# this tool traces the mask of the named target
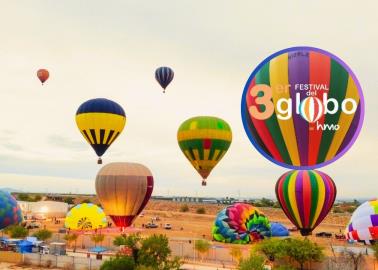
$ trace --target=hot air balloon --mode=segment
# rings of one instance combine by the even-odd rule
[[[364,242],[367,244],[372,244],[378,241],[378,200],[374,200],[366,201],[357,208],[353,213],[349,223],[346,228],[346,239],[350,240],[354,240]]]
[[[11,225],[19,224],[23,219],[21,210],[15,198],[10,194],[4,191],[0,190],[0,230],[5,228]]]
[[[286,215],[293,224],[299,229],[301,234],[304,236],[311,234],[312,230],[317,227],[329,212],[332,207],[336,197],[336,187],[334,182],[329,176],[322,172],[314,170],[305,170],[301,171],[290,171],[281,176],[277,182],[275,190],[277,199]]]
[[[100,202],[103,207],[106,214],[111,217],[117,227],[125,228],[131,225],[133,221],[146,205],[150,198],[152,193],[154,184],[152,174],[148,168],[138,163],[111,163],[101,168],[96,177],[96,192]]]
[[[179,146],[186,157],[197,171],[203,177],[202,185],[206,185],[206,180],[212,170],[227,152],[232,140],[232,132],[230,127],[227,122],[217,117],[205,116],[197,116],[199,117],[194,117],[187,120],[180,125],[177,135]]]
[[[113,143],[123,130],[126,122],[126,116],[122,107],[114,101],[103,98],[95,98],[87,101],[80,105],[76,113],[76,123],[82,135],[95,151],[99,158],[98,160],[98,164],[102,163],[101,157],[112,143]]]
[[[163,91],[164,94],[166,88],[174,78],[174,72],[171,68],[167,67],[160,67],[156,69],[155,74],[155,78],[164,90]]]
[[[285,237],[290,235],[290,233],[288,229],[282,224],[277,222],[271,222],[271,236],[274,237]]]
[[[41,82],[42,84],[43,85],[45,81],[49,78],[49,71],[45,69],[39,69],[37,72],[37,76]]]
[[[243,203],[236,203],[225,208],[218,213],[212,230],[213,239],[220,242],[241,244],[245,244],[262,239],[271,235],[270,228],[270,224],[268,218],[260,211],[251,205]]]
[[[101,208],[94,204],[90,203],[84,203],[75,206],[68,212],[65,221],[65,227],[72,230],[94,230],[107,227],[107,221],[106,216],[104,212]]]
[[[364,116],[364,99],[360,85],[356,77],[349,67],[341,60],[328,52],[316,48],[306,47],[294,47],[277,52],[266,59],[253,71],[244,88],[241,107],[243,124],[249,139],[259,152],[271,161],[281,166],[293,169],[313,169],[321,167],[333,162],[343,155],[352,146],[360,131]]]

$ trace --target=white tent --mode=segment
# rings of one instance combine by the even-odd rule
[[[22,201],[18,201],[19,204],[24,215],[25,216],[32,216],[38,219],[41,219],[54,217],[58,218],[65,217],[69,207],[67,203],[62,202],[50,201],[28,202]]]

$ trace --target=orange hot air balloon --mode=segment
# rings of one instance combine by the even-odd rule
[[[143,165],[135,163],[118,162],[120,163],[110,163],[101,168],[97,175],[95,185],[97,195],[105,213],[110,216],[116,226],[124,228],[130,226],[139,213],[143,210],[150,198],[153,190],[153,177],[149,169]]]
[[[37,76],[41,82],[42,84],[43,86],[43,84],[49,77],[49,71],[45,69],[39,69],[37,72]]]

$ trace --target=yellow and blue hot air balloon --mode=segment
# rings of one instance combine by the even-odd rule
[[[76,122],[79,129],[83,136],[93,148],[98,156],[98,164],[102,163],[101,157],[120,134],[124,128],[126,121],[126,116],[122,107],[114,101],[103,98],[95,98],[87,101],[80,105],[76,114]]]
[[[74,206],[68,213],[65,219],[65,227],[72,230],[94,230],[104,228],[106,228],[108,223],[107,222],[106,216],[104,212],[101,208],[94,204],[90,203],[84,203]]]

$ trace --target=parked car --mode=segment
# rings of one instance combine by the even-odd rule
[[[288,229],[288,230],[292,232],[297,231],[298,231],[297,227],[294,226]]]
[[[153,223],[147,223],[145,227],[146,228],[158,228],[158,225]]]
[[[167,223],[164,225],[164,229],[169,230],[173,229],[172,228],[171,224]]]
[[[63,227],[64,228],[59,228],[58,233],[63,233],[63,234],[67,233],[67,229]]]
[[[317,232],[315,236],[318,237],[326,238],[330,238],[332,237],[332,233],[326,232],[319,232],[318,234]]]
[[[340,233],[341,234],[335,234],[335,238],[339,240],[345,240],[346,238],[344,234]]]
[[[28,229],[32,229],[41,228],[41,223],[36,222],[32,222],[26,225],[27,230]]]

